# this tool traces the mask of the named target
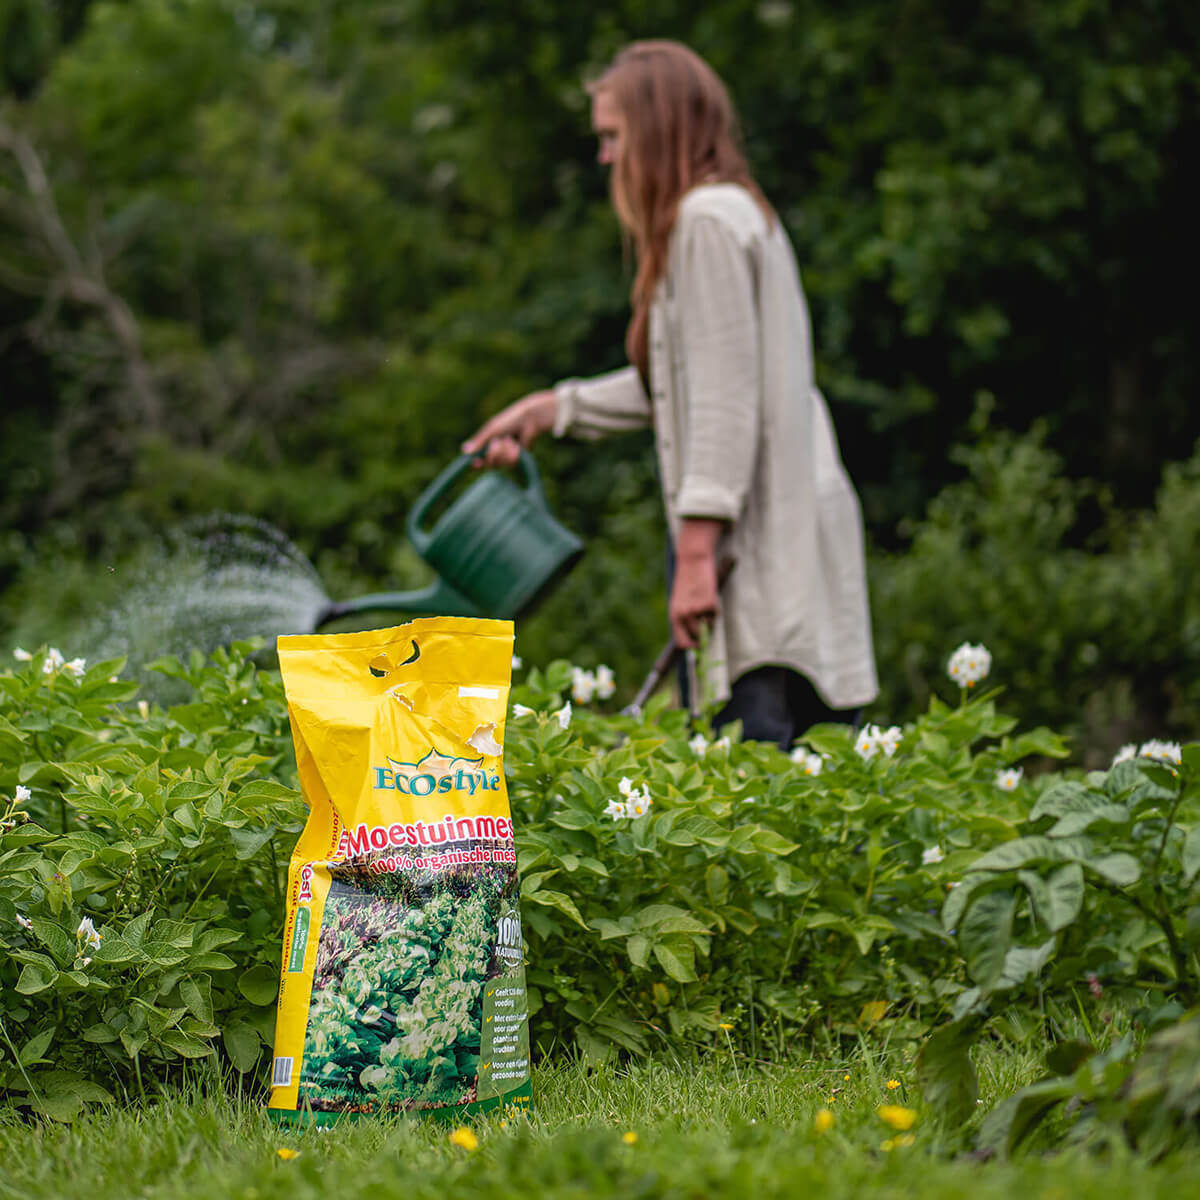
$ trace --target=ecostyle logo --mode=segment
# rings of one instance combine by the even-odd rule
[[[393,790],[419,797],[431,796],[435,793],[464,792],[472,796],[479,790],[496,790],[499,786],[499,775],[479,769],[484,758],[470,759],[445,755],[431,747],[428,753],[415,763],[401,761],[386,755],[388,767],[372,767],[375,775],[374,789]]]

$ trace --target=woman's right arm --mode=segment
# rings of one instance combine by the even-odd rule
[[[487,448],[480,465],[511,466],[516,463],[521,449],[545,432],[591,439],[646,427],[651,421],[650,405],[635,368],[631,366],[588,379],[567,379],[553,389],[531,393],[496,414],[462,445],[463,453],[475,454]]]

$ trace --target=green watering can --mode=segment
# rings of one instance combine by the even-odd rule
[[[550,514],[533,457],[523,449],[519,460],[525,486],[519,488],[508,476],[492,470],[483,473],[450,503],[430,529],[425,527],[426,518],[470,467],[476,455],[462,455],[442,471],[412,506],[406,520],[406,534],[419,555],[434,568],[440,577],[428,588],[413,591],[373,593],[330,605],[317,616],[316,629],[341,616],[371,611],[512,619],[535,604],[581,557],[584,544]]]

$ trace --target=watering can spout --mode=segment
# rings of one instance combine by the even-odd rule
[[[481,615],[477,607],[439,579],[427,588],[407,591],[370,593],[339,602],[332,602],[318,613],[313,628],[318,630],[336,619],[368,612],[386,612],[413,615],[438,615],[476,617]]]

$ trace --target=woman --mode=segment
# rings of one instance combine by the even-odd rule
[[[611,167],[611,195],[618,218],[635,251],[637,267],[625,347],[631,366],[593,379],[571,379],[522,398],[486,423],[462,448],[490,465],[512,465],[522,447],[544,432],[588,438],[653,425],[675,562],[669,608],[673,637],[684,649],[696,646],[703,624],[713,626],[703,691],[706,699],[726,701],[713,724],[742,719],[744,736],[787,746],[815,720],[835,720],[871,701],[877,692],[866,591],[861,516],[856,496],[841,464],[826,404],[814,386],[808,314],[793,253],[781,224],[748,172],[726,88],[698,55],[677,42],[647,41],[629,45],[589,89],[600,162]],[[719,598],[717,557],[736,563]]]

